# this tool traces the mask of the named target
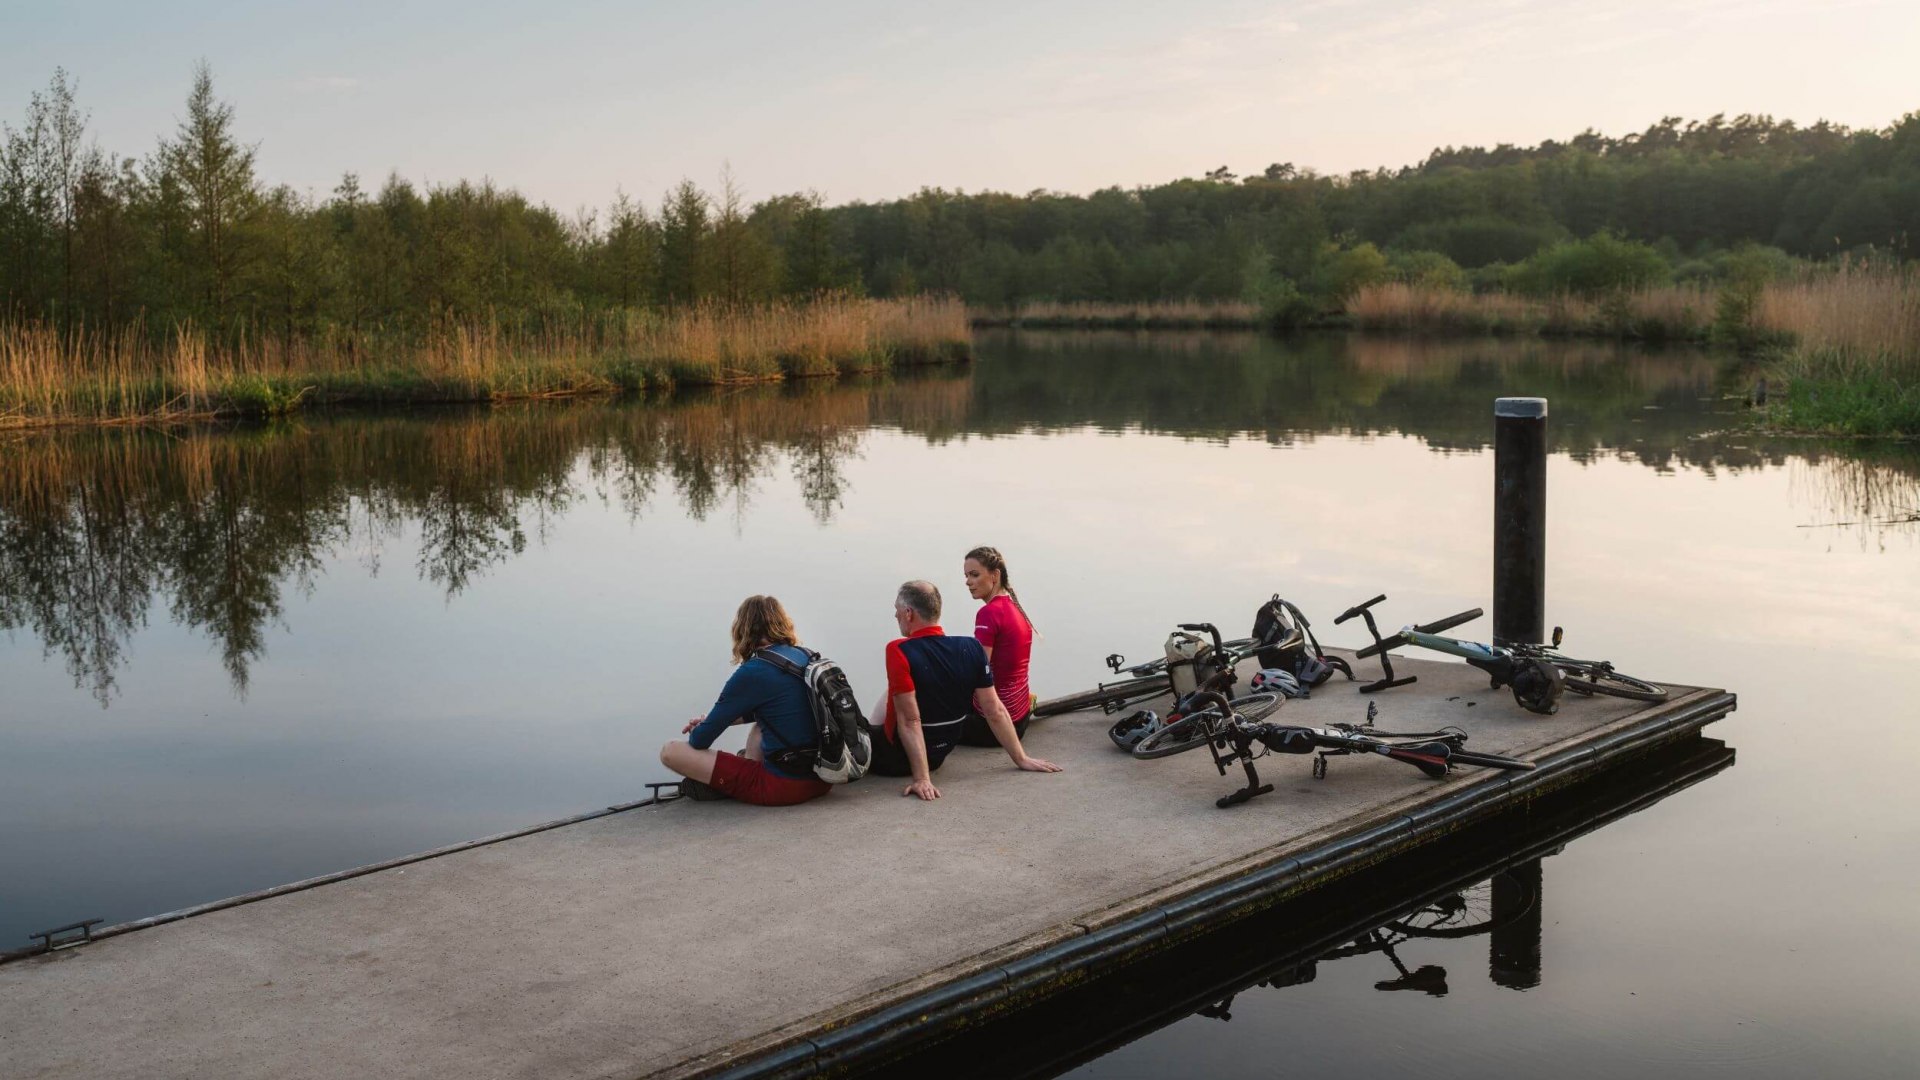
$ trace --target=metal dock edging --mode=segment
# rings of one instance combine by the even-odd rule
[[[657,794],[642,800],[613,806],[486,837],[462,842],[183,908],[114,925],[94,932],[85,941],[61,947],[69,948],[189,918],[298,892],[423,861],[531,835],[666,801]],[[43,955],[51,949],[31,947],[0,952],[0,964]]]
[[[1677,700],[1672,710],[1549,755],[1519,779],[1497,773],[1432,803],[1338,836],[1305,853],[1285,856],[1224,881],[1211,883],[1141,913],[911,995],[851,1021],[821,1020],[816,1034],[737,1062],[725,1048],[645,1075],[662,1080],[765,1080],[812,1076],[856,1060],[905,1050],[932,1029],[1020,997],[1044,996],[1076,978],[1187,936],[1232,910],[1236,918],[1315,885],[1376,862],[1576,780],[1592,767],[1690,734],[1737,709],[1737,696],[1723,690]]]

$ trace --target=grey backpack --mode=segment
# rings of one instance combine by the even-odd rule
[[[818,736],[818,749],[785,751],[771,756],[776,763],[792,771],[810,770],[821,780],[834,785],[850,782],[864,776],[871,762],[871,742],[866,730],[866,722],[846,676],[838,664],[813,651],[802,648],[809,660],[804,667],[768,647],[755,654],[782,671],[801,680],[807,689]]]

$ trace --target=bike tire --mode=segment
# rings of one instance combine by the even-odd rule
[[[1133,748],[1133,755],[1142,759],[1156,759],[1184,753],[1212,741],[1227,725],[1217,708],[1207,708],[1180,718],[1149,735]],[[1250,722],[1261,720],[1270,715],[1280,707],[1282,699],[1279,694],[1259,693],[1232,699],[1229,703],[1235,716]]]
[[[1487,933],[1531,910],[1539,901],[1538,893],[1527,879],[1510,871],[1503,871],[1493,877],[1507,879],[1518,894],[1518,899],[1504,916],[1493,917],[1491,896],[1495,880],[1491,878],[1457,892],[1458,906],[1450,910],[1447,905],[1429,905],[1383,924],[1383,928],[1410,938],[1461,938]]]
[[[1555,662],[1564,675],[1567,690],[1586,695],[1599,694],[1656,703],[1667,699],[1668,691],[1663,687],[1613,671],[1599,670],[1586,665]]]
[[[1121,682],[1107,684],[1097,688],[1039,702],[1032,711],[1036,716],[1049,716],[1091,708],[1113,701],[1139,696],[1154,696],[1170,689],[1170,679],[1164,674]]]
[[[1534,763],[1520,759],[1468,750],[1455,749],[1450,752],[1449,763],[1469,764],[1484,767],[1516,771],[1529,771],[1537,768]]]
[[[1134,746],[1132,753],[1137,758],[1151,760],[1177,755],[1206,744],[1214,737],[1220,718],[1217,710],[1209,709],[1182,717],[1151,733]]]

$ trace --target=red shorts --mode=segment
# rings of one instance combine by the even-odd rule
[[[718,751],[709,786],[736,800],[756,805],[777,806],[798,804],[828,793],[833,786],[815,778],[799,779],[780,776],[768,770],[762,763],[724,751]]]

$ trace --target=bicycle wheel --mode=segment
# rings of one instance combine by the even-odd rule
[[[1217,709],[1210,709],[1185,716],[1153,732],[1139,742],[1132,751],[1135,757],[1143,759],[1155,759],[1171,756],[1191,750],[1207,743],[1212,739],[1221,719]]]
[[[1424,906],[1386,923],[1385,927],[1410,937],[1457,938],[1486,933],[1531,909],[1538,900],[1537,895],[1525,878],[1503,870],[1500,874]],[[1499,917],[1495,917],[1493,898],[1497,879],[1505,879],[1508,889],[1515,890],[1513,905]]]
[[[1168,677],[1162,674],[1143,678],[1105,684],[1097,688],[1039,702],[1032,711],[1038,716],[1050,716],[1095,707],[1110,701],[1123,700],[1138,696],[1151,696],[1166,691],[1170,685]]]
[[[1170,756],[1193,749],[1210,741],[1226,725],[1218,709],[1211,707],[1180,718],[1146,737],[1132,751],[1137,758],[1150,759]],[[1237,719],[1254,722],[1264,719],[1280,707],[1282,700],[1279,694],[1259,693],[1231,699],[1229,703]]]
[[[1667,690],[1663,687],[1613,671],[1610,667],[1573,662],[1555,661],[1566,677],[1566,689],[1586,695],[1599,694],[1651,702],[1664,701],[1668,696]]]
[[[1286,699],[1278,693],[1260,692],[1231,699],[1230,704],[1236,714],[1240,719],[1250,722],[1262,721],[1281,707]]]
[[[1516,771],[1528,771],[1536,768],[1534,763],[1514,758],[1460,749],[1452,749],[1449,754],[1449,763],[1465,764]]]

